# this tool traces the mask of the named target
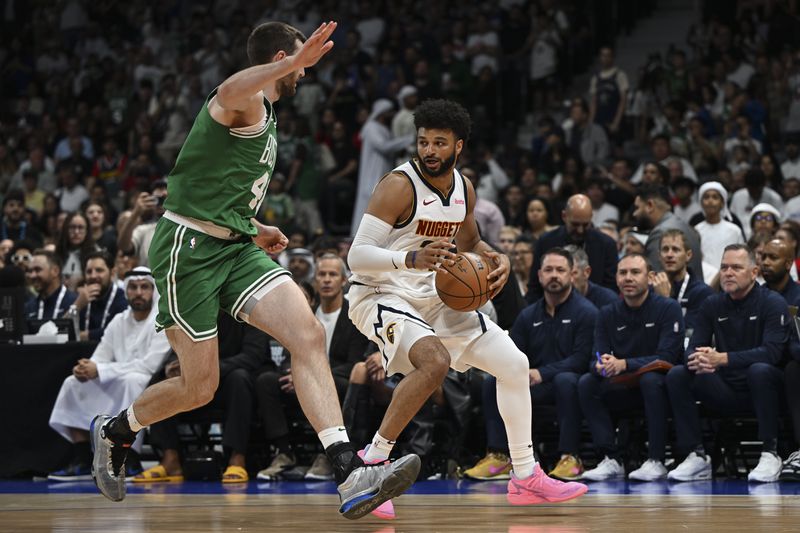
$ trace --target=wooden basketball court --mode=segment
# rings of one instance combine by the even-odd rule
[[[502,484],[477,484],[449,494],[438,493],[436,485],[428,484],[396,501],[397,520],[385,521],[369,516],[357,521],[342,519],[337,512],[338,499],[332,492],[332,483],[309,490],[329,493],[304,493],[303,487],[290,487],[291,495],[274,488],[268,493],[260,492],[256,484],[219,490],[217,494],[189,494],[197,488],[188,483],[177,487],[155,486],[130,494],[124,502],[116,504],[94,492],[90,482],[48,493],[10,493],[0,485],[0,525],[0,531],[7,532],[191,532],[264,531],[297,532],[482,532],[531,533],[596,531],[669,531],[686,530],[709,531],[797,531],[800,523],[800,488],[785,484],[751,486],[746,495],[701,494],[709,486],[676,488],[665,483],[631,485],[628,494],[607,494],[599,487],[577,501],[564,504],[520,508],[507,505]]]

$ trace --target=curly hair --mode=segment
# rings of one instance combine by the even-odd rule
[[[416,129],[420,128],[450,130],[455,134],[457,140],[460,139],[466,142],[469,138],[471,130],[471,119],[466,109],[461,105],[455,101],[440,99],[433,100],[429,99],[422,102],[416,109],[414,115],[414,122]]]

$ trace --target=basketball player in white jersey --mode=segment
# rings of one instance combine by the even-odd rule
[[[406,375],[396,389],[378,432],[363,454],[366,463],[387,460],[397,437],[431,394],[443,381],[450,366],[460,372],[476,366],[497,378],[498,407],[507,429],[513,473],[508,485],[508,502],[515,505],[562,502],[583,495],[588,487],[579,483],[563,483],[548,477],[535,460],[532,447],[531,400],[527,357],[518,349],[508,335],[481,312],[458,312],[446,307],[436,293],[434,278],[442,263],[452,264],[455,256],[451,251],[453,239],[458,251],[481,253],[494,268],[489,275],[491,297],[498,293],[508,278],[509,260],[482,241],[472,213],[477,196],[471,184],[454,167],[470,132],[470,117],[462,105],[446,100],[426,100],[416,109],[417,157],[388,173],[376,186],[347,257],[352,271],[349,316],[360,331],[379,345],[387,375],[398,373]]]

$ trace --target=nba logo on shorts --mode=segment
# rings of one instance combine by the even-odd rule
[[[196,238],[194,237],[192,237],[189,243],[190,247],[190,249],[194,249],[195,247],[196,242]]]

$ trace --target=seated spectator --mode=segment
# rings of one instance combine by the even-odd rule
[[[56,246],[56,253],[63,265],[62,274],[65,283],[70,290],[76,290],[83,278],[83,267],[90,253],[100,250],[95,244],[90,232],[88,218],[80,212],[76,212],[66,215]]]
[[[661,237],[666,230],[673,229],[679,229],[684,235],[685,239],[692,254],[689,265],[693,271],[699,275],[703,272],[702,265],[702,253],[700,247],[700,238],[696,231],[684,221],[673,214],[670,210],[669,196],[666,187],[654,185],[642,185],[635,200],[636,209],[633,214],[637,222],[639,231],[650,230],[645,245],[645,254],[651,267],[655,271],[663,270],[660,249]]]
[[[74,212],[79,210],[83,202],[89,199],[89,195],[88,191],[80,181],[82,177],[79,173],[81,167],[76,167],[66,161],[58,164],[58,179],[61,186],[55,192],[55,196],[58,197],[60,209],[65,212]]]
[[[37,249],[35,245],[32,241],[24,240],[15,241],[8,240],[11,246],[4,259],[8,265],[19,269],[25,277],[33,258],[33,252]],[[28,279],[25,284],[29,284]]]
[[[660,257],[664,270],[655,274],[652,284],[656,293],[664,297],[674,299],[680,304],[684,318],[684,322],[687,332],[692,330],[702,302],[715,291],[705,284],[701,276],[691,270],[688,265],[692,257],[692,252],[688,247],[685,236],[680,230],[670,229],[662,234],[660,249]]]
[[[112,257],[116,257],[117,241],[116,231],[111,224],[105,204],[98,201],[90,200],[84,209],[84,213],[89,225],[89,236],[99,249],[107,251]]]
[[[49,480],[62,481],[90,479],[91,452],[89,438],[89,427],[93,417],[100,412],[118,412],[130,404],[145,388],[153,375],[162,365],[170,350],[166,332],[156,332],[157,297],[154,281],[149,269],[139,267],[127,274],[125,291],[131,306],[113,318],[90,359],[81,358],[73,368],[73,374],[64,381],[52,411],[49,424],[52,428],[73,444],[74,457],[69,466],[50,475]],[[128,476],[136,473],[137,466],[130,456],[127,462]]]
[[[593,211],[593,224],[598,230],[603,223],[610,220],[617,224],[619,220],[619,209],[606,201],[606,188],[609,181],[599,176],[590,179],[586,187],[586,194],[591,200]]]
[[[482,237],[488,242],[494,246],[498,246],[500,231],[504,226],[505,220],[500,209],[496,204],[477,195],[473,213],[476,221],[480,230]],[[475,170],[469,167],[461,168],[461,175],[471,181],[475,190],[478,190],[481,178]]]
[[[591,431],[593,443],[601,460],[597,467],[584,473],[583,478],[596,481],[624,476],[623,451],[616,442],[611,412],[643,407],[648,434],[648,459],[628,476],[631,480],[650,481],[664,478],[668,472],[664,464],[669,406],[663,373],[649,372],[642,374],[636,387],[614,384],[609,378],[628,372],[633,372],[656,360],[677,364],[683,346],[684,329],[680,306],[676,301],[660,296],[649,289],[648,281],[651,269],[645,257],[639,254],[629,254],[619,261],[616,280],[624,299],[600,309],[594,335],[594,351],[596,358],[590,365],[590,372],[579,378],[578,391],[582,410]]]
[[[61,273],[61,263],[56,253],[38,249],[33,252],[31,261],[28,266],[27,276],[32,288],[36,291],[36,296],[28,300],[25,307],[25,314],[28,319],[49,320],[61,318],[77,298],[77,294],[68,290],[62,282]]]
[[[516,240],[513,246],[512,251],[508,254],[511,261],[512,270],[515,276],[520,292],[524,298],[528,288],[529,282],[528,278],[530,274],[534,258],[533,243],[529,237],[522,235]]]
[[[730,212],[742,221],[749,220],[753,210],[756,205],[763,203],[769,204],[776,209],[779,214],[783,207],[783,200],[777,192],[766,186],[766,178],[760,169],[751,169],[745,173],[744,182],[744,187],[733,193],[730,202]],[[745,232],[745,238],[749,239],[752,234],[752,229],[749,225],[744,228]]]
[[[282,256],[286,262],[285,266],[291,273],[293,278],[297,281],[313,281],[314,277],[314,256],[312,252],[305,248],[294,248],[286,250]]]
[[[767,287],[781,295],[789,306],[800,306],[800,285],[791,277],[790,272],[794,262],[794,249],[781,240],[773,239],[766,243],[761,254],[760,271]]]
[[[572,283],[574,288],[598,309],[603,307],[608,304],[613,303],[619,300],[618,294],[608,288],[595,284],[589,279],[591,274],[591,268],[586,252],[575,245],[569,245],[564,248],[571,256],[573,260]]]
[[[70,310],[74,309],[79,315],[80,340],[100,340],[104,331],[113,317],[127,308],[128,304],[125,297],[125,291],[112,283],[111,278],[111,273],[113,265],[111,258],[106,252],[93,252],[88,255],[84,264],[84,276],[85,284],[78,288],[78,296]]]
[[[515,322],[510,334],[515,343],[528,357],[532,401],[534,406],[542,404],[556,405],[560,432],[558,449],[562,455],[559,462],[549,475],[563,479],[578,479],[584,470],[579,456],[581,416],[577,395],[578,379],[590,361],[593,334],[597,313],[596,308],[572,287],[573,259],[566,250],[554,248],[545,253],[538,275],[545,297],[524,309]],[[508,453],[505,428],[497,406],[496,378],[489,376],[483,380],[482,399],[487,432],[487,455],[472,468],[465,471],[466,476],[476,479],[507,479],[511,470],[511,463]]]
[[[503,226],[500,231],[497,245],[500,250],[507,255],[511,253],[513,246],[517,239],[522,233],[519,228],[510,226]]]
[[[669,182],[669,173],[665,167],[672,160],[677,159],[680,163],[682,170],[680,174],[696,182],[698,178],[695,170],[687,159],[673,155],[669,135],[663,134],[656,134],[651,141],[651,149],[654,162],[663,168],[656,170],[660,175],[661,184],[666,186]],[[655,166],[652,161],[640,165],[631,178],[630,182],[637,185],[641,183],[648,183],[648,176],[646,176],[648,170],[648,166]]]
[[[730,244],[745,244],[742,229],[733,222],[727,207],[728,193],[721,183],[713,181],[704,183],[700,188],[699,192],[704,220],[695,224],[694,228],[701,237],[700,244],[704,262],[715,267],[713,273],[710,277],[704,276],[706,283],[710,283],[711,279],[716,275],[717,267],[720,264],[724,248]]]
[[[528,201],[526,211],[526,223],[523,229],[523,234],[528,235],[534,241],[541,237],[545,233],[556,229],[556,226],[550,225],[551,204],[543,198],[537,197],[533,197]]]
[[[583,98],[573,100],[570,110],[570,121],[564,128],[566,145],[570,147],[573,154],[579,155],[583,163],[587,166],[599,164],[606,164],[610,151],[608,136],[602,126],[590,121],[589,106]]]
[[[38,187],[38,177],[35,171],[31,170],[28,170],[23,173],[23,189],[25,197],[25,204],[26,208],[33,211],[37,216],[41,215],[44,207],[44,199],[47,194]]]
[[[764,234],[772,237],[779,228],[781,217],[780,212],[773,206],[767,203],[760,203],[753,207],[749,220],[750,236],[758,234]]]
[[[755,283],[758,270],[754,253],[742,244],[728,245],[724,252],[720,270],[722,293],[707,298],[703,304],[685,355],[685,363],[670,370],[666,379],[677,435],[677,451],[688,455],[680,465],[669,473],[669,479],[679,481],[710,479],[712,475],[711,458],[707,456],[703,445],[697,399],[713,411],[722,414],[755,413],[758,421],[762,452],[758,466],[748,474],[748,481],[768,482],[777,480],[783,464],[777,454],[778,421],[783,374],[778,365],[783,361],[789,337],[790,318],[785,300],[779,295]]]
[[[578,245],[586,251],[592,269],[590,278],[593,282],[611,289],[615,288],[614,274],[616,270],[617,256],[616,243],[606,235],[591,227],[592,221],[592,212],[591,201],[584,195],[578,194],[569,198],[565,208],[562,212],[563,226],[544,234],[536,243],[534,255],[534,262],[529,280],[528,292],[526,296],[526,301],[531,303],[541,297],[542,291],[538,278],[538,271],[541,265],[541,258],[546,251],[554,247],[563,247],[570,244]]]
[[[333,254],[324,254],[318,260],[313,274],[319,298],[319,304],[314,313],[325,329],[326,347],[335,384],[340,400],[345,397],[353,365],[361,360],[369,341],[356,328],[348,316],[349,304],[344,297],[346,267],[342,259]],[[281,472],[295,466],[296,461],[288,442],[289,430],[284,411],[286,396],[291,396],[291,402],[296,402],[290,365],[283,371],[270,371],[261,373],[257,379],[257,391],[260,411],[264,417],[264,424],[267,437],[280,450],[271,465],[257,474],[259,479],[275,479]],[[305,476],[309,479],[333,479],[332,468],[325,454],[319,454]]]
[[[36,228],[28,223],[25,219],[25,200],[24,191],[17,189],[8,191],[3,200],[3,217],[0,223],[0,240],[10,239],[13,241],[28,240],[33,242],[34,246],[41,246],[42,242],[42,236]]]
[[[201,412],[220,407],[224,412],[222,439],[223,448],[228,459],[226,469],[222,476],[222,483],[242,483],[250,480],[245,467],[245,461],[255,400],[255,371],[266,363],[267,345],[267,335],[246,323],[237,321],[225,312],[220,312],[218,322],[219,364],[219,387],[210,403],[194,411]],[[162,456],[159,464],[144,471],[132,479],[134,483],[183,481],[183,472],[180,460],[178,426],[180,414],[152,425],[149,430],[151,443],[161,451]],[[181,373],[180,362],[174,352],[162,370],[151,380],[150,384],[169,379],[178,379]]]
[[[121,226],[118,236],[117,246],[124,251],[133,251],[138,257],[138,265],[149,266],[149,249],[158,220],[165,212],[164,203],[167,196],[167,183],[162,180],[157,180],[151,184],[150,193],[139,193],[130,217]]]
[[[683,176],[680,176],[673,180],[671,185],[676,202],[673,208],[673,214],[688,224],[694,215],[701,213],[702,209],[695,196],[695,192],[697,189],[697,184],[690,179]]]

